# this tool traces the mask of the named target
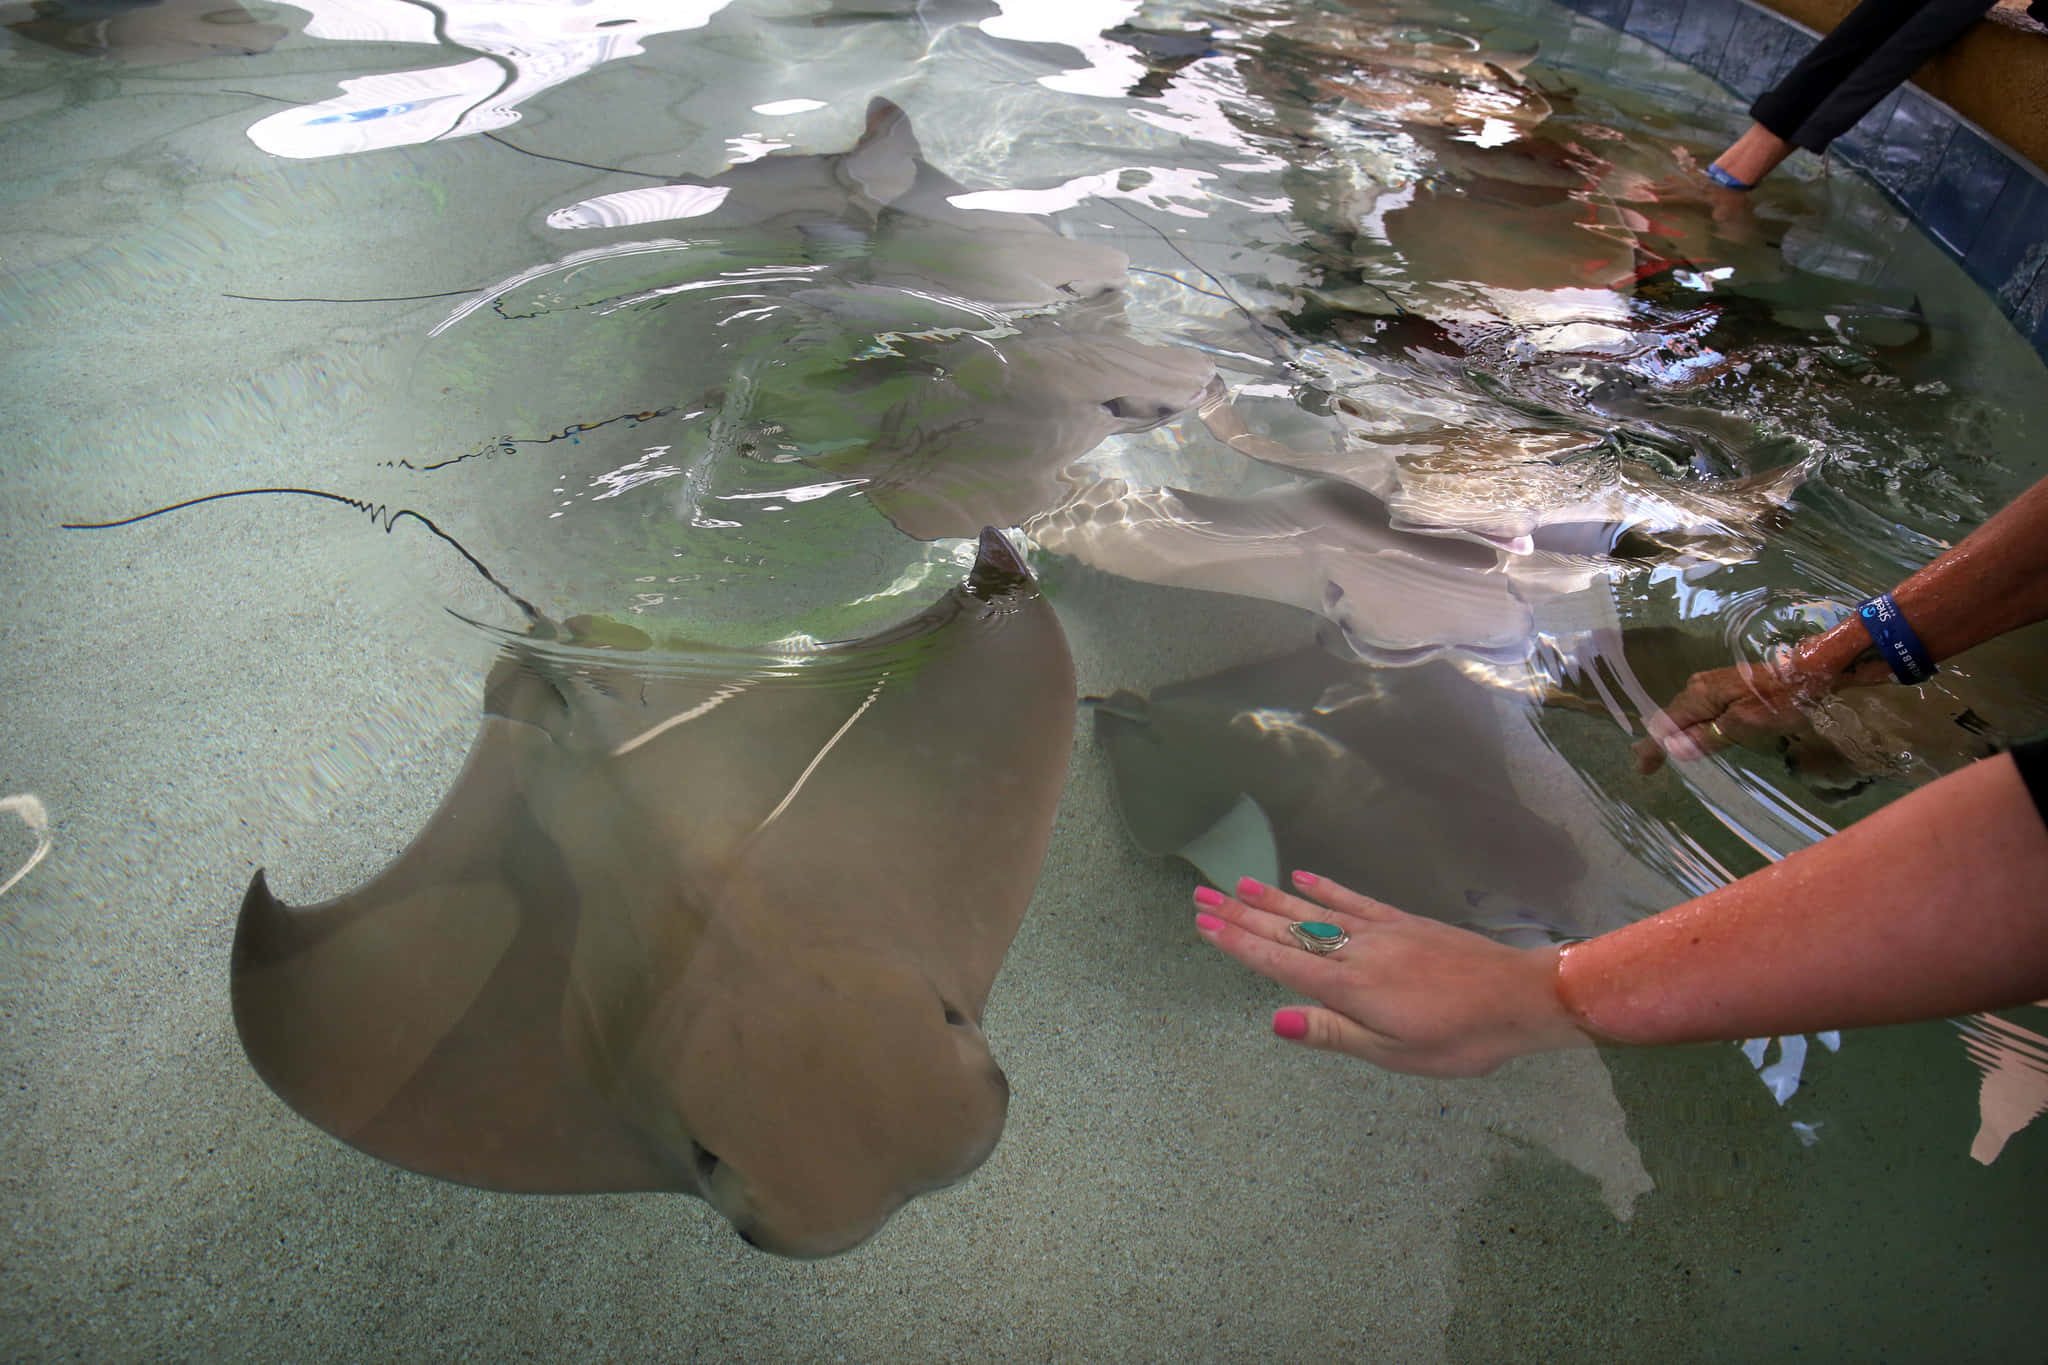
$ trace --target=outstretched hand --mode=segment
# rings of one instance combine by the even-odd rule
[[[1514,949],[1467,930],[1401,912],[1325,879],[1294,873],[1299,897],[1245,878],[1233,900],[1205,887],[1197,891],[1197,929],[1209,942],[1276,982],[1320,1002],[1322,1008],[1286,1008],[1274,1014],[1274,1032],[1318,1049],[1340,1051],[1393,1070],[1433,1076],[1475,1076],[1523,1053],[1592,1043],[1569,1016],[1555,991],[1558,948]],[[1322,957],[1296,944],[1288,926],[1299,921],[1323,921],[1349,934],[1349,943]]]
[[[1655,773],[1667,756],[1682,761],[1694,760],[1727,747],[1797,730],[1808,724],[1800,705],[1827,690],[1824,684],[1766,664],[1744,663],[1692,675],[1684,689],[1660,711],[1644,718],[1648,736],[1632,745],[1639,773]]]

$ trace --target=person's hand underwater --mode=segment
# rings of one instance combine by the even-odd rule
[[[1809,724],[1801,704],[1815,699],[1829,690],[1827,680],[1805,676],[1789,667],[1744,663],[1692,675],[1684,689],[1660,711],[1644,718],[1648,736],[1631,745],[1639,774],[1655,773],[1667,757],[1689,762],[1732,745],[1743,745],[1760,738],[1799,730]]]
[[[1388,1069],[1423,1075],[1457,1077],[1481,1075],[1522,1053],[1593,1043],[1570,1017],[1555,990],[1559,948],[1513,949],[1473,932],[1408,914],[1306,872],[1296,872],[1295,885],[1310,901],[1245,878],[1234,900],[1206,887],[1196,890],[1196,927],[1203,937],[1254,970],[1321,1003],[1322,1008],[1285,1007],[1273,1015],[1274,1033],[1314,1048],[1344,1052]],[[1349,935],[1348,943],[1323,956],[1297,945],[1288,926],[1318,920]]]

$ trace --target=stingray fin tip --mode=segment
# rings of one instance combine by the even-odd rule
[[[269,888],[265,870],[258,868],[241,902],[231,954],[231,971],[239,972],[261,964],[274,956],[278,949],[277,938],[278,930],[290,908],[280,901]]]
[[[980,532],[975,563],[969,575],[969,583],[988,593],[1000,592],[1020,583],[1030,583],[1034,581],[1022,556],[1004,533],[993,526],[985,526]]]

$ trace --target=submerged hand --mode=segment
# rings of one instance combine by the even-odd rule
[[[1729,746],[1796,730],[1807,723],[1800,705],[1826,691],[1826,683],[1767,665],[1745,663],[1692,675],[1686,686],[1663,710],[1645,718],[1648,736],[1632,745],[1639,773],[1654,773],[1668,757],[1688,762]]]
[[[1324,879],[1296,872],[1296,886],[1315,903],[1245,879],[1234,901],[1206,888],[1197,892],[1197,929],[1208,940],[1252,969],[1323,1004],[1324,1008],[1285,1008],[1274,1015],[1274,1032],[1318,1049],[1344,1052],[1389,1069],[1433,1076],[1477,1076],[1522,1053],[1592,1043],[1567,1013],[1554,989],[1558,948],[1515,949],[1441,922],[1409,915]],[[1292,922],[1321,920],[1350,935],[1349,942],[1325,957],[1298,947],[1287,929]]]

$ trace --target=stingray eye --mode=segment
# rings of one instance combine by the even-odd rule
[[[716,1169],[720,1163],[720,1158],[692,1139],[691,1146],[692,1160],[699,1179],[708,1185]]]
[[[966,1026],[969,1022],[966,1016],[958,1009],[950,1004],[944,1004],[944,1019],[947,1024],[953,1026]]]

